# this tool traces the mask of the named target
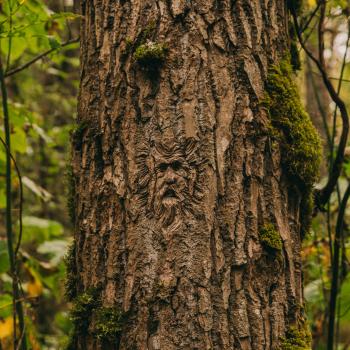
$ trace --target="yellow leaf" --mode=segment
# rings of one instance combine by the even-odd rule
[[[41,295],[43,291],[43,287],[42,284],[40,280],[36,278],[35,277],[32,281],[27,284],[27,292],[30,297],[37,297]]]
[[[310,7],[314,7],[316,4],[316,0],[308,0],[308,3]]]
[[[0,339],[3,339],[8,337],[12,335],[13,331],[13,319],[12,317],[8,317],[3,320],[0,320]]]

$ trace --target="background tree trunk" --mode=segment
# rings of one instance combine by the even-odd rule
[[[280,146],[272,145],[267,131],[268,121],[266,110],[261,106],[269,67],[279,62],[288,46],[287,13],[284,2],[276,0],[233,1],[183,0],[152,1],[148,0],[97,0],[82,2],[81,88],[79,97],[78,126],[73,138],[73,172],[75,180],[75,246],[73,250],[74,269],[71,296],[76,297],[73,312],[75,327],[74,345],[76,349],[277,349],[282,339],[288,337],[288,330],[303,317],[302,281],[300,259],[300,196],[282,170]],[[271,253],[259,237],[259,230],[267,225],[275,227],[283,242],[282,253]],[[161,55],[144,61],[134,58],[138,48],[148,48],[160,49]]]

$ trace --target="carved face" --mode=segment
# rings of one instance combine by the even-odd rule
[[[147,206],[149,215],[153,215],[161,220],[164,226],[170,226],[179,215],[193,212],[193,205],[198,199],[198,191],[194,191],[199,171],[198,157],[196,153],[197,149],[193,141],[186,141],[181,143],[174,139],[169,139],[164,142],[155,144],[148,152],[145,150],[141,154],[139,164],[143,166],[140,170],[139,185],[141,185],[140,194],[141,201]]]

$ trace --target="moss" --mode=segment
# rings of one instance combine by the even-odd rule
[[[111,308],[101,307],[95,311],[95,316],[94,333],[97,338],[101,340],[113,340],[117,338],[119,334],[122,329],[122,314],[120,310],[116,308]]]
[[[72,141],[73,145],[76,150],[81,150],[83,141],[83,137],[85,132],[88,128],[89,127],[89,123],[87,121],[83,121],[75,126],[76,127],[71,130]]]
[[[295,39],[293,39],[290,44],[290,50],[291,64],[293,68],[294,71],[300,70],[301,68],[301,63],[299,49],[297,43]]]
[[[312,337],[306,322],[302,326],[298,327],[292,326],[288,328],[285,338],[281,339],[281,344],[279,350],[311,350],[311,345]]]
[[[82,334],[86,335],[88,334],[101,341],[109,341],[113,342],[117,340],[122,329],[122,325],[125,319],[126,315],[121,312],[118,308],[112,307],[103,307],[100,296],[100,288],[93,288],[75,298],[70,313],[70,318],[73,323],[73,329],[70,335],[68,344],[66,346],[66,350],[74,349],[77,341],[77,335]]]
[[[307,189],[305,193],[303,195],[301,199],[300,208],[300,218],[301,230],[300,234],[303,239],[308,232],[309,232],[311,225],[313,211],[314,205],[314,197],[313,192],[311,189]]]
[[[142,31],[141,34],[141,42],[144,43],[146,42],[146,40],[151,38],[151,37],[154,33],[156,29],[156,22],[153,20],[152,19]]]
[[[76,250],[76,243],[74,240],[73,242],[69,247],[67,252],[64,258],[64,260],[66,267],[65,289],[65,293],[66,297],[69,301],[73,300],[77,295],[77,276],[75,260]]]
[[[271,67],[267,80],[266,89],[268,94],[266,102],[272,126],[276,131],[273,137],[277,135],[281,144],[283,155],[282,160],[290,176],[296,179],[301,187],[305,188],[309,188],[317,181],[319,174],[319,168],[321,160],[321,143],[320,138],[309,117],[302,106],[296,85],[292,80],[292,70],[289,63],[285,60],[278,66]]]
[[[273,224],[266,224],[260,229],[259,234],[259,238],[261,242],[264,246],[265,248],[270,249],[276,251],[281,251],[283,246],[282,240],[279,233],[278,232]]]
[[[75,222],[75,193],[76,195],[75,188],[75,180],[72,166],[68,164],[66,172],[66,178],[67,198],[67,207],[69,216],[72,223],[73,225]]]
[[[305,212],[301,214],[304,227],[300,230],[305,233],[310,223],[313,184],[318,180],[321,160],[321,143],[320,138],[308,115],[302,106],[296,85],[293,81],[292,76],[292,68],[289,62],[289,58],[281,61],[280,65],[272,67],[269,71],[266,86],[267,94],[264,103],[269,114],[271,125],[269,129],[270,136],[273,140],[277,140],[281,144],[282,163],[293,183],[296,184],[303,196],[301,206]]]
[[[126,38],[125,43],[125,53],[127,53],[131,52],[133,46],[133,42],[130,38]]]
[[[161,66],[165,60],[167,51],[166,45],[157,43],[148,40],[148,42],[137,47],[135,52],[134,57],[137,63],[144,68],[150,70],[156,70],[161,67]]]
[[[83,333],[87,332],[89,325],[91,317],[92,312],[99,304],[99,300],[96,289],[89,289],[88,291],[76,297],[73,303],[72,308],[70,312],[70,318],[74,325],[74,333]]]

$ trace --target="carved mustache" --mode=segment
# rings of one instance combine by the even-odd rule
[[[181,192],[177,186],[172,185],[164,184],[161,188],[159,192],[159,197],[162,198],[175,198],[180,200],[181,202],[184,198],[184,196]]]

